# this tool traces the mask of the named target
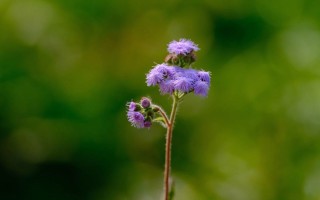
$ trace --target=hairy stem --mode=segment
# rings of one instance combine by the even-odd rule
[[[162,117],[164,118],[166,126],[167,126],[167,129],[169,127],[170,123],[169,119],[167,115],[164,110],[160,107],[156,105],[155,104],[155,109],[156,107],[159,111]]]
[[[172,111],[171,109],[171,111],[169,124],[167,124],[166,144],[165,155],[165,160],[164,179],[164,198],[165,200],[169,200],[170,185],[169,180],[170,176],[171,160],[171,149],[172,137],[173,127],[175,119],[177,109],[178,105],[178,98],[176,95],[172,95],[173,99]]]

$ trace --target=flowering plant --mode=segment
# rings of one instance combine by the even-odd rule
[[[158,86],[161,94],[168,94],[172,96],[173,102],[170,117],[168,117],[166,113],[160,106],[153,104],[149,98],[144,97],[138,102],[134,102],[132,101],[127,104],[128,108],[127,114],[128,120],[135,128],[150,128],[153,123],[157,122],[163,125],[167,129],[166,140],[165,162],[164,177],[164,200],[173,199],[173,189],[169,184],[171,156],[171,145],[173,126],[175,119],[178,106],[184,96],[192,92],[196,95],[203,96],[207,96],[210,85],[210,73],[202,70],[198,70],[191,68],[191,64],[196,60],[195,52],[199,50],[198,46],[190,40],[185,39],[181,39],[178,41],[173,41],[169,43],[167,49],[169,53],[166,57],[164,63],[158,64],[152,68],[146,76],[146,80],[147,86]]]

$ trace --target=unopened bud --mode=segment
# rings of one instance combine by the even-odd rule
[[[149,108],[151,104],[151,100],[145,97],[144,96],[141,100],[141,102],[140,102],[143,108]]]
[[[145,121],[144,123],[144,127],[147,128],[151,127],[152,123],[151,121]]]

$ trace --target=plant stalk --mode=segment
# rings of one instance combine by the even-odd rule
[[[170,123],[169,119],[166,114],[164,110],[160,107],[156,105],[155,104],[155,109],[156,107],[159,111],[164,120],[165,123],[167,127],[167,129]]]
[[[178,103],[179,98],[175,94],[171,96],[173,97],[173,103],[169,121],[169,124],[167,124],[166,142],[165,155],[165,160],[164,179],[164,200],[169,200],[170,184],[169,180],[170,176],[171,164],[171,152],[172,138],[173,128],[177,110],[178,105],[179,101]]]

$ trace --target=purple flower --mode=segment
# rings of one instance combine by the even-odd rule
[[[208,72],[201,70],[202,71],[198,71],[198,77],[201,79],[199,80],[206,82],[209,86],[210,82],[210,72]]]
[[[198,79],[198,71],[190,68],[191,69],[184,69],[184,74],[183,76],[191,79],[195,81],[199,80]]]
[[[143,97],[140,102],[142,107],[145,108],[146,108],[150,107],[151,103],[150,99],[149,99],[145,97]]]
[[[174,73],[174,68],[171,66],[169,66],[165,64],[159,64],[154,68],[158,73],[162,74],[163,78],[172,77]]]
[[[131,101],[132,102],[128,103],[128,110],[131,111],[135,111],[136,107],[136,103]]]
[[[194,51],[198,51],[199,49],[197,45],[195,44],[190,40],[185,39],[181,39],[178,41],[173,41],[168,44],[168,48],[167,49],[169,53],[180,55],[186,55]]]
[[[183,68],[176,66],[169,66],[166,64],[157,64],[147,75],[147,82],[146,80],[148,86],[154,85],[158,85],[160,90],[161,94],[172,94],[176,91],[187,93],[194,91],[195,95],[207,96],[210,83],[210,73],[202,70],[199,71],[191,68]]]
[[[165,79],[169,77],[172,77],[174,73],[174,71],[173,67],[169,66],[165,64],[158,64],[152,69],[150,71],[147,75],[146,81],[147,85],[147,86],[156,85],[160,83]]]
[[[147,86],[152,86],[156,85],[162,81],[163,79],[163,78],[162,74],[159,73],[153,69],[147,74],[146,80]]]
[[[144,126],[144,117],[140,112],[130,111],[130,109],[127,113],[128,121],[131,122],[132,126],[136,127],[137,128],[143,128]]]
[[[181,77],[177,79],[173,82],[175,90],[178,90],[182,92],[188,92],[192,90],[193,89],[192,82],[193,84],[193,80],[190,78],[185,77]]]
[[[172,67],[176,75],[176,73],[184,73],[185,70],[186,69],[178,66],[174,66]]]
[[[174,87],[174,81],[172,80],[166,80],[159,84],[159,86],[161,94],[171,94],[173,93],[175,88]]]
[[[202,96],[207,96],[209,88],[209,87],[208,83],[200,80],[196,82],[195,81],[194,88],[194,94]]]

